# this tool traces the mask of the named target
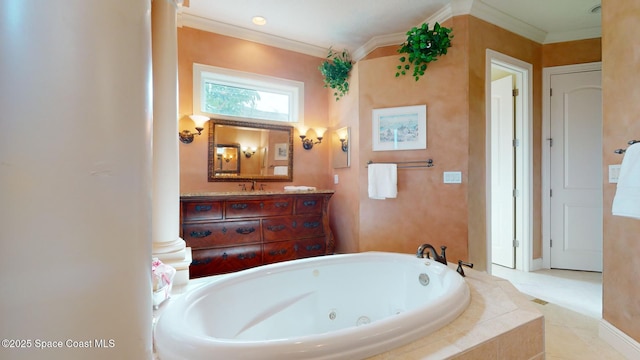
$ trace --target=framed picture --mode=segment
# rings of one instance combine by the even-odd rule
[[[274,160],[288,160],[288,144],[286,143],[276,143],[275,145],[275,149]]]
[[[372,124],[373,143],[372,141],[373,151],[384,151],[405,150],[426,149],[427,144],[426,140],[427,138],[426,115],[427,109],[426,105],[411,106],[377,109],[373,109]]]

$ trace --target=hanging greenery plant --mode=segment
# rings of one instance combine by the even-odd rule
[[[337,101],[349,91],[348,77],[353,64],[347,50],[344,50],[340,53],[333,51],[330,47],[326,60],[320,65],[319,69],[324,77],[325,88],[330,88],[334,90],[334,95]]]
[[[424,74],[427,68],[427,64],[433,61],[436,61],[438,56],[447,54],[447,50],[451,45],[451,40],[453,36],[450,28],[442,27],[437,21],[430,31],[428,23],[424,23],[419,27],[414,27],[406,33],[407,39],[397,51],[402,54],[407,54],[407,56],[403,56],[399,59],[402,64],[397,66],[396,78],[405,74],[413,67],[413,75],[416,81]]]

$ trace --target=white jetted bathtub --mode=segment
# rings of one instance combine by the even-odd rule
[[[448,324],[466,309],[470,301],[469,288],[461,275],[441,264],[429,259],[419,259],[415,255],[378,252],[367,252],[310,258],[268,265],[239,272],[170,300],[156,324],[154,338],[156,352],[160,360],[186,359],[190,360],[207,359],[360,359],[380,353],[416,340]]]

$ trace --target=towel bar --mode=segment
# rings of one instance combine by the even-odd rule
[[[432,167],[434,166],[433,161],[432,159],[428,159],[426,160],[414,160],[410,161],[388,162],[375,162],[371,160],[367,161],[367,165],[377,163],[389,164],[393,164],[394,163],[399,165],[398,167],[399,169],[410,168],[427,168]]]
[[[613,153],[620,154],[624,154],[626,151],[626,149],[617,149],[613,151],[615,152]],[[628,145],[632,145],[636,143],[640,143],[640,140],[630,140],[629,142],[628,140]]]

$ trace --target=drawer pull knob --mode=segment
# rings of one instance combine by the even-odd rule
[[[209,211],[213,208],[212,207],[211,205],[196,205],[195,207],[195,211],[198,212],[202,212]]]
[[[287,202],[276,202],[275,205],[276,208],[284,208],[288,207],[289,203]]]
[[[255,228],[237,228],[236,231],[239,234],[244,234],[242,235],[250,234],[254,232],[255,232]]]
[[[308,251],[319,250],[323,247],[321,246],[323,245],[317,244],[313,245],[310,245],[306,246],[306,250]]]
[[[256,257],[257,256],[255,252],[250,252],[252,253],[244,254],[240,254],[236,257],[241,260],[248,259],[252,259]]]
[[[209,263],[213,260],[210,258],[205,258],[203,259],[193,259],[191,265],[204,265]]]
[[[232,204],[231,206],[233,209],[240,210],[246,209],[248,206],[248,204],[244,203],[234,203],[236,204]]]
[[[316,228],[320,226],[320,222],[304,222],[303,225],[306,228]]]
[[[269,253],[269,255],[274,256],[279,255],[283,255],[287,253],[287,250],[285,249],[281,249],[277,250],[271,250]]]
[[[275,232],[280,231],[285,229],[286,227],[286,226],[281,224],[279,225],[273,225],[267,226],[267,228],[269,231],[273,231]]]
[[[203,238],[208,236],[212,234],[212,232],[208,230],[204,230],[206,231],[193,231],[190,233],[191,237],[196,238]]]
[[[315,200],[307,200],[303,202],[303,205],[308,207],[312,207],[316,205],[317,201]]]
[[[222,259],[225,260],[228,258],[228,255],[225,251],[222,256]]]

